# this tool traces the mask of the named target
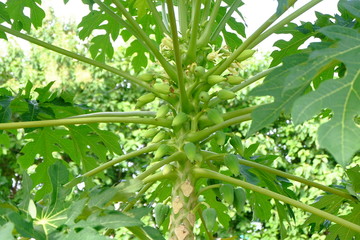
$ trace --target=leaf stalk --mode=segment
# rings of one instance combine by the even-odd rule
[[[321,210],[298,201],[277,193],[261,187],[248,183],[244,181],[240,180],[206,169],[196,168],[192,170],[195,177],[200,178],[206,178],[215,179],[230,183],[234,185],[254,191],[283,202],[302,209],[313,214],[333,222],[360,233],[360,226],[344,219]]]

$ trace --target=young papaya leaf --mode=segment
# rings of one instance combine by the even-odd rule
[[[355,123],[354,118],[360,111],[360,75],[359,73],[360,63],[353,59],[360,59],[360,35],[357,30],[350,29],[346,27],[336,26],[330,26],[318,30],[328,37],[338,41],[334,47],[315,51],[311,56],[311,61],[316,60],[311,67],[315,65],[318,69],[327,64],[322,59],[336,60],[343,62],[346,67],[346,72],[345,76],[339,79],[334,79],[323,82],[317,90],[301,97],[297,99],[292,110],[293,119],[295,124],[298,124],[313,117],[323,109],[327,108],[333,110],[333,116],[331,120],[321,125],[318,131],[318,139],[320,146],[328,150],[335,158],[338,163],[345,167],[350,163],[353,156],[360,148],[360,127]],[[290,90],[299,83],[299,80],[290,82],[286,87]]]
[[[10,240],[14,240],[15,239],[12,234],[12,233],[14,229],[14,224],[12,222],[8,222],[4,224],[5,225],[0,226],[0,236],[4,239]]]
[[[343,226],[338,224],[335,224],[330,226],[328,230],[329,234],[326,236],[326,240],[349,239],[360,239],[360,233],[347,228]],[[351,211],[348,215],[342,216],[341,217],[355,224],[360,225],[360,205],[356,203],[352,202],[351,206],[353,207]]]

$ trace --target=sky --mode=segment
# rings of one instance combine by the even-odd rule
[[[242,0],[245,4],[239,8],[244,17],[248,26],[247,35],[251,34],[259,26],[270,16],[276,11],[277,4],[277,0]],[[66,21],[72,20],[80,23],[82,17],[86,15],[87,9],[84,5],[80,0],[70,0],[68,4],[64,5],[62,0],[47,0],[43,2],[44,4],[55,8],[55,14]],[[324,0],[309,11],[305,13],[295,20],[298,24],[301,20],[304,21],[310,21],[315,19],[315,11],[318,11],[324,13],[332,14],[337,12],[337,0]],[[274,42],[280,37],[278,36],[274,35],[259,46],[260,50],[266,51],[270,51]],[[293,12],[294,10],[310,1],[311,0],[298,0],[294,7],[288,12]]]

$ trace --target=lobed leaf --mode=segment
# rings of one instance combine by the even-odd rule
[[[357,31],[345,27],[335,26],[328,26],[319,31],[332,39],[338,40],[335,47],[316,51],[311,55],[312,65],[308,64],[307,67],[313,67],[320,68],[326,65],[326,58],[328,61],[335,60],[343,62],[346,67],[346,73],[344,77],[339,79],[334,79],[323,82],[317,90],[297,99],[292,110],[293,121],[296,125],[312,117],[317,114],[323,109],[327,108],[333,110],[333,116],[330,121],[320,126],[318,133],[318,139],[320,146],[328,150],[335,158],[337,162],[343,166],[347,166],[350,162],[352,157],[360,148],[360,127],[355,123],[354,119],[360,112],[360,63],[355,60],[360,58],[360,35]],[[292,80],[285,88],[290,90],[302,83],[296,80]]]

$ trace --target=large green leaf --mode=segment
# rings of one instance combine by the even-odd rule
[[[309,67],[308,54],[298,54],[284,59],[283,65],[279,68],[271,72],[265,79],[263,84],[255,88],[250,94],[257,96],[266,96],[270,95],[274,97],[274,102],[272,103],[257,107],[252,113],[253,120],[248,135],[250,135],[261,129],[267,125],[275,121],[283,111],[289,113],[294,101],[301,96],[308,87],[309,83],[314,76],[316,76],[319,70],[316,66]],[[288,79],[292,79],[295,78],[307,79],[307,82],[302,82],[290,91],[282,92]],[[314,64],[317,61],[313,60]]]
[[[320,209],[329,213],[336,215],[338,212],[343,203],[344,203],[345,199],[336,195],[326,195],[321,197],[318,201],[313,204],[312,205],[312,206]],[[322,229],[324,226],[327,227],[326,225],[330,223],[325,220],[325,219],[313,214],[305,221],[304,226],[306,226],[311,225],[313,229],[318,230]]]
[[[280,64],[284,58],[284,57],[299,53],[300,53],[299,47],[308,39],[315,34],[314,33],[313,26],[309,23],[299,26],[294,23],[289,23],[287,26],[277,32],[277,34],[291,34],[292,38],[288,41],[281,39],[275,42],[274,46],[279,48],[279,50],[276,50],[271,53],[273,60],[270,65],[270,67],[276,66]]]
[[[45,17],[45,13],[44,10],[39,7],[41,0],[8,0],[7,3],[7,9],[6,9],[9,15],[9,16],[13,21],[12,25],[15,29],[19,30],[23,29],[29,32],[32,24],[35,28],[41,27],[42,26],[42,22]],[[30,16],[27,16],[24,12],[25,7],[26,8],[30,9]]]
[[[360,127],[355,123],[354,119],[360,112],[360,62],[356,60],[360,59],[360,35],[358,31],[347,28],[338,26],[328,26],[319,31],[332,39],[339,40],[334,47],[316,51],[311,56],[312,65],[307,64],[308,68],[313,67],[322,68],[327,62],[321,59],[336,60],[343,62],[346,67],[346,73],[344,77],[339,79],[334,79],[323,82],[317,90],[306,95],[298,99],[295,103],[292,112],[294,123],[297,124],[311,118],[317,114],[323,109],[327,108],[333,110],[333,115],[330,121],[320,126],[318,133],[318,139],[320,146],[328,150],[335,158],[337,162],[344,166],[349,164],[353,155],[360,149]],[[290,91],[298,85],[303,84],[301,79],[295,79],[289,81],[285,89]]]
[[[108,228],[116,229],[122,227],[142,226],[143,224],[139,219],[135,218],[133,218],[122,213],[117,211],[109,211],[105,214],[100,216],[96,213],[89,216],[89,218],[85,221],[80,221],[76,224],[75,225],[76,228],[89,227],[97,227],[102,226]]]
[[[333,240],[342,239],[340,240],[352,239],[359,240],[360,238],[360,233],[347,228],[341,225],[337,224],[336,224],[329,227],[329,233],[326,238],[326,240]],[[353,207],[349,215],[341,216],[341,217],[355,224],[360,225],[360,204],[356,203],[351,203],[352,207]]]

